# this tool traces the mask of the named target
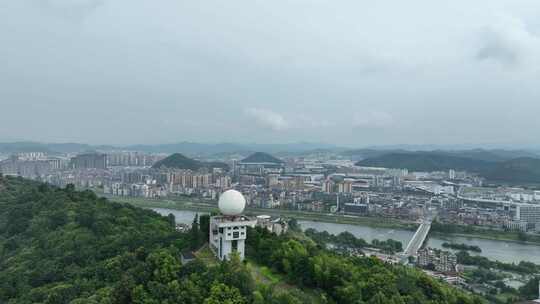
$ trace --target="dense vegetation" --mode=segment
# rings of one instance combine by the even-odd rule
[[[469,158],[436,153],[432,152],[406,152],[404,153],[397,153],[385,154],[381,156],[362,160],[357,163],[357,165],[375,167],[404,168],[414,171],[446,171],[450,169],[472,171],[486,171],[492,164],[492,162]]]
[[[447,248],[456,249],[454,250],[470,251],[480,253],[482,252],[481,248],[479,246],[463,244],[451,243],[444,242],[443,244],[442,242],[442,247]]]
[[[458,263],[475,267],[469,267],[469,270],[464,273],[464,277],[467,283],[480,285],[484,287],[489,287],[489,294],[485,296],[490,302],[495,304],[516,303],[521,300],[529,299],[530,300],[538,298],[538,277],[531,276],[540,273],[540,266],[530,262],[520,262],[519,264],[507,263],[489,260],[488,258],[479,256],[472,256],[463,250],[457,254]],[[518,289],[507,286],[504,282],[505,279],[513,278],[516,273],[523,275],[524,278],[530,278],[526,284]]]
[[[278,164],[283,163],[283,161],[267,153],[261,152],[256,152],[242,160],[242,162],[247,163],[273,163]]]
[[[271,267],[276,271],[283,273],[290,282],[302,286],[323,290],[328,296],[328,301],[343,304],[378,303],[382,304],[403,303],[484,303],[481,299],[472,297],[435,280],[431,279],[426,275],[414,269],[403,266],[386,264],[376,258],[366,258],[340,255],[323,249],[310,239],[297,239],[286,236],[278,237],[269,233],[266,229],[257,228],[249,231],[247,246],[248,256],[259,264]]]
[[[480,267],[478,267],[469,272],[465,272],[465,278],[469,281],[467,282],[471,283],[481,284],[493,281],[500,281],[506,278],[505,274],[488,269]]]
[[[498,163],[487,171],[479,173],[490,181],[509,181],[515,183],[536,183],[540,182],[540,159],[534,158],[523,157]]]
[[[157,162],[153,166],[153,168],[160,168],[183,169],[196,171],[202,168],[206,168],[210,169],[215,168],[220,168],[227,169],[228,165],[224,163],[220,162],[204,162],[192,159],[185,156],[179,153],[175,153]]]
[[[329,245],[336,247],[340,251],[347,251],[350,249],[354,249],[373,248],[380,249],[382,252],[392,254],[403,251],[403,246],[401,242],[390,239],[383,241],[375,239],[370,244],[363,239],[354,237],[354,235],[347,231],[341,232],[340,234],[336,235],[331,234],[326,231],[319,232],[311,228],[305,231],[305,234],[318,244],[325,248]]]
[[[434,232],[447,233],[449,234],[454,233],[458,233],[469,234],[475,232],[475,228],[471,225],[460,225],[448,223],[442,223],[436,220],[434,220],[431,227],[431,231]]]
[[[539,289],[539,285],[540,277],[536,277],[532,279],[529,282],[523,286],[519,288],[519,292],[522,297],[526,299],[536,299],[538,296],[540,291]]]
[[[189,266],[180,266],[180,250],[193,243],[190,233],[182,234],[175,231],[173,217],[163,217],[153,212],[96,198],[92,192],[77,192],[71,187],[60,189],[19,179],[9,178],[0,176],[0,303],[70,303],[74,304],[123,303],[191,303],[195,304],[232,303],[247,303],[252,298],[253,286],[244,265],[236,261],[209,266],[201,263],[195,263]]]
[[[486,160],[463,155],[456,156],[448,153],[438,152],[402,152],[400,153],[390,153],[361,160],[356,164],[362,166],[398,168],[404,168],[414,171],[446,171],[450,169],[461,170],[476,173],[491,181],[496,181],[518,183],[536,183],[540,182],[540,158],[536,157],[521,157],[496,161],[494,160]]]
[[[91,304],[126,303],[247,304],[356,303],[482,303],[482,301],[434,280],[411,268],[388,265],[374,258],[350,257],[327,251],[300,232],[279,236],[259,228],[250,230],[247,245],[249,264],[242,263],[235,257],[229,262],[220,263],[211,258],[198,260],[186,265],[180,263],[180,251],[200,246],[205,241],[207,216],[196,219],[194,229],[186,233],[175,232],[174,217],[163,217],[153,212],[97,198],[91,191],[77,192],[71,186],[61,189],[20,179],[0,177],[0,303],[50,303]],[[253,267],[264,266],[279,275],[283,288],[255,280]]]
[[[481,256],[474,256],[465,251],[461,251],[457,253],[457,259],[459,264],[468,265],[472,265],[477,266],[488,269],[495,269],[513,272],[524,274],[533,274],[540,273],[540,265],[537,265],[531,262],[522,261],[518,264],[510,263],[506,263],[498,261],[492,261],[485,257]]]
[[[451,156],[471,159],[492,162],[504,161],[522,157],[531,157],[536,158],[540,157],[538,153],[533,151],[519,150],[489,149],[479,149],[457,150],[440,150],[442,149],[427,151],[429,150],[413,152],[410,148],[408,149],[361,149],[344,151],[340,154],[350,156],[362,159],[373,158],[388,154],[407,153],[429,153],[447,156]]]

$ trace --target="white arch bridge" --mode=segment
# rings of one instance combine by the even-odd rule
[[[412,238],[409,242],[406,248],[402,254],[402,260],[404,263],[407,262],[408,256],[412,256],[416,257],[419,249],[421,248],[425,241],[430,231],[432,222],[436,214],[430,214],[423,218],[420,225]]]

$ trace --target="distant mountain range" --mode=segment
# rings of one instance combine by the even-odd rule
[[[356,163],[357,165],[374,167],[403,168],[413,171],[445,171],[450,169],[471,171],[475,172],[482,171],[488,168],[491,163],[486,161],[475,159],[428,152],[403,152],[399,153],[390,153],[365,159]]]
[[[52,154],[59,153],[77,153],[98,151],[110,151],[118,148],[108,145],[92,145],[76,143],[49,143],[27,142],[15,142],[11,143],[0,143],[0,153],[7,153],[30,152],[43,152]]]
[[[219,168],[228,169],[228,165],[222,162],[204,162],[192,159],[185,156],[179,153],[175,153],[157,162],[153,166],[153,168],[163,168],[178,169],[193,170],[195,171],[204,168],[212,169],[213,168]]]
[[[443,150],[421,151],[415,151],[400,149],[393,149],[389,150],[381,149],[356,149],[352,150],[347,150],[342,152],[341,154],[355,158],[360,159],[372,158],[390,154],[430,155],[449,156],[489,161],[499,161],[508,160],[521,157],[527,157],[536,158],[540,157],[540,154],[534,151],[522,150],[484,149],[454,150]]]
[[[185,142],[180,142],[182,143],[155,145],[134,145],[125,147],[125,149],[129,150],[151,152],[157,152],[172,153],[180,151],[186,154],[206,154],[229,153],[242,153],[259,151],[263,151],[268,153],[285,152],[301,152],[319,149],[337,149],[338,147],[332,145],[315,143],[301,143],[279,144],[254,144],[222,143],[212,144]]]
[[[411,145],[378,146],[369,148],[355,149],[346,148],[330,144],[302,142],[285,144],[229,143],[207,143],[185,142],[150,145],[143,144],[137,145],[93,145],[77,143],[46,143],[22,141],[18,142],[0,143],[0,153],[34,152],[61,153],[77,153],[97,151],[109,152],[114,151],[134,151],[154,153],[180,153],[191,156],[205,156],[239,154],[246,155],[259,151],[281,156],[326,153],[335,153],[347,157],[359,159],[369,158],[391,153],[412,152],[416,151],[444,153],[457,156],[466,156],[472,158],[486,160],[495,160],[510,159],[520,157],[536,157],[540,154],[540,150],[528,149],[515,150],[495,149],[452,149],[445,146]]]
[[[49,143],[27,142],[15,142],[11,143],[0,143],[0,153],[33,152],[62,153],[78,153],[90,151],[136,151],[152,153],[175,153],[180,152],[186,155],[199,156],[206,156],[218,154],[227,154],[238,153],[246,155],[258,151],[263,151],[269,153],[276,153],[281,152],[296,153],[314,150],[346,150],[336,146],[327,144],[311,143],[270,144],[259,144],[217,143],[215,144],[205,143],[183,142],[171,144],[145,145],[131,145],[123,146],[101,145],[93,145],[73,143]]]
[[[498,163],[486,172],[480,173],[489,180],[496,181],[507,181],[515,183],[540,183],[540,159],[536,158],[528,158],[524,157]]]
[[[462,170],[476,173],[490,181],[499,182],[522,183],[540,183],[540,156],[523,152],[497,151],[472,150],[468,151],[460,151],[404,152],[397,152],[383,153],[379,155],[366,158],[356,163],[360,166],[398,168],[405,168],[411,171],[444,171],[452,169],[458,170]],[[520,156],[524,154],[528,156]]]

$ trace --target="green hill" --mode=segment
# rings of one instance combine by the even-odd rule
[[[482,173],[483,176],[492,181],[510,181],[514,183],[540,183],[540,159],[534,158],[523,157],[519,158],[497,163],[496,165]]]
[[[399,168],[405,168],[414,171],[445,171],[450,169],[471,171],[476,172],[483,171],[489,168],[493,165],[491,162],[475,159],[428,152],[409,152],[407,153],[392,153],[359,161],[355,164],[361,166],[376,167]]]
[[[161,303],[206,304],[229,303],[241,304],[254,303],[254,296],[257,292],[266,298],[287,298],[291,302],[275,302],[265,301],[259,303],[311,303],[297,301],[297,296],[284,291],[275,296],[273,289],[256,285],[248,268],[237,259],[230,262],[206,264],[200,259],[186,266],[181,264],[180,253],[193,246],[198,247],[205,238],[204,229],[194,229],[186,233],[175,232],[174,217],[163,217],[152,211],[116,203],[97,197],[91,191],[77,192],[71,186],[61,189],[17,178],[0,176],[0,304],[100,304]]]
[[[482,154],[468,153],[469,157],[455,156],[448,152],[408,152],[406,153],[391,153],[362,160],[355,164],[359,166],[375,167],[398,168],[405,168],[411,171],[444,171],[452,169],[465,171],[476,173],[490,181],[516,183],[540,183],[540,158],[523,157],[506,160],[488,161],[479,158],[488,158],[489,156],[483,153]]]
[[[310,303],[333,304],[408,303],[475,304],[483,301],[431,278],[421,272],[411,268],[386,264],[374,258],[352,257],[342,256],[327,250],[299,232],[278,237],[261,228],[249,229],[246,247],[248,263],[241,263],[237,258],[227,262],[205,264],[201,259],[186,265],[180,263],[180,251],[200,246],[206,236],[203,225],[186,233],[175,232],[174,218],[161,216],[151,211],[108,201],[88,191],[78,192],[71,186],[61,189],[16,178],[0,176],[0,303],[77,304],[179,303],[190,304],[306,304]]]
[[[220,162],[204,162],[192,159],[185,156],[179,153],[175,153],[155,163],[152,168],[158,169],[161,168],[180,169],[191,170],[196,171],[203,168],[208,168],[210,169],[215,168],[219,168],[228,169],[228,165],[224,163]]]
[[[348,150],[341,153],[341,155],[362,159],[374,158],[390,154],[421,154],[428,155],[449,156],[461,158],[465,158],[491,162],[505,161],[517,158],[526,157],[535,158],[539,158],[540,155],[531,151],[519,150],[487,149],[452,150],[441,150],[421,151],[417,151],[398,149],[385,150],[383,149],[357,149],[355,150]]]
[[[151,211],[109,202],[104,199],[98,199],[93,192],[75,192],[72,187],[60,189],[24,180],[0,176],[0,303],[125,303],[129,292],[152,277],[151,272],[160,268],[160,260],[169,258],[173,251],[158,249],[187,241],[175,232],[174,225],[167,219]]]
[[[267,153],[261,152],[255,152],[241,161],[243,163],[270,163],[279,164],[283,163],[283,161]]]

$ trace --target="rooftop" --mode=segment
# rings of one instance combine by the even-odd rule
[[[240,222],[238,221],[247,222],[254,221],[255,219],[250,218],[246,216],[241,215],[237,216],[229,216],[223,215],[213,216],[212,218],[214,222],[226,223],[229,222]]]

